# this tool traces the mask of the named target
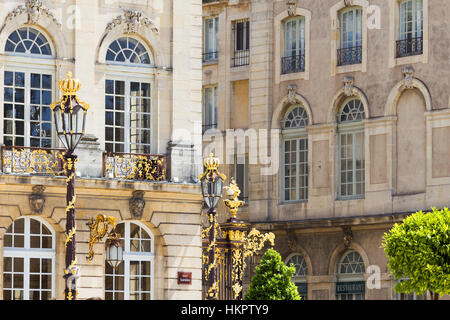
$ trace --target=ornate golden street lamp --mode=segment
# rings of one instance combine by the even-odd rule
[[[219,290],[217,278],[216,242],[218,224],[216,218],[216,209],[222,194],[224,180],[226,180],[226,176],[218,171],[219,165],[219,159],[214,157],[211,153],[208,158],[204,159],[205,172],[199,176],[204,201],[208,209],[209,225],[205,233],[208,233],[209,241],[209,245],[207,249],[209,266],[205,273],[205,280],[209,280],[209,288],[207,294],[207,299],[213,300],[217,300]]]
[[[64,276],[65,280],[65,300],[76,300],[78,295],[75,281],[69,281],[78,277],[78,271],[76,257],[76,244],[75,235],[76,231],[75,222],[75,192],[74,188],[75,178],[75,164],[77,160],[77,156],[73,154],[75,149],[85,132],[86,117],[89,106],[88,104],[79,100],[77,93],[81,85],[77,79],[72,79],[72,74],[68,71],[67,78],[59,82],[59,88],[62,92],[62,98],[57,102],[50,105],[54,118],[57,135],[66,149],[66,153],[62,156],[64,163],[64,167],[67,177],[66,181],[67,187],[66,200],[67,204],[66,211],[66,238],[65,243],[66,251]]]
[[[93,247],[95,243],[102,240],[104,236],[108,233],[108,227],[111,227],[106,244],[105,260],[113,269],[117,268],[123,260],[123,249],[120,243],[120,234],[116,230],[116,226],[117,218],[112,217],[110,216],[106,217],[105,215],[97,215],[95,219],[90,218],[87,224],[90,230],[89,250],[87,258],[89,264],[91,262],[94,256],[94,252]]]

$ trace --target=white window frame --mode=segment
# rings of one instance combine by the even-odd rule
[[[355,121],[338,123],[338,154],[337,158],[338,164],[338,175],[337,179],[338,185],[338,200],[342,200],[361,199],[365,197],[366,186],[365,188],[366,176],[365,172],[366,166],[365,143],[365,133],[362,120]],[[352,195],[342,195],[342,180],[341,176],[342,172],[342,167],[341,163],[342,159],[342,137],[343,135],[351,136],[352,140],[352,178],[353,191]],[[362,134],[361,141],[362,143],[361,148],[363,165],[361,169],[362,179],[362,194],[356,194],[356,186],[358,182],[356,179],[356,146],[356,135]],[[339,117],[343,108],[352,100],[360,100],[353,98],[349,98],[343,102],[337,116]]]
[[[353,7],[346,9],[342,10],[339,15],[340,19],[340,49],[350,48],[358,46],[362,46],[363,37],[362,33],[363,27],[363,9],[360,7]],[[347,15],[352,12],[353,20],[352,18],[351,30],[346,28],[347,32],[344,32],[344,28],[349,26],[346,18],[345,20],[345,15]],[[352,32],[352,37],[351,41],[345,40],[345,35]],[[360,38],[357,37],[359,31]],[[360,17],[357,19],[354,17]]]
[[[24,258],[24,270],[23,274],[24,276],[23,280],[24,286],[23,300],[29,300],[30,288],[30,258],[48,259],[52,259],[52,265],[51,296],[55,297],[55,264],[56,250],[55,231],[45,220],[39,217],[32,216],[25,216],[18,219],[24,219],[24,248],[4,247],[3,250],[3,259],[7,257],[10,258]],[[30,220],[33,219],[44,225],[51,233],[52,243],[52,249],[30,248]],[[17,221],[17,218],[13,223]],[[3,283],[3,276],[2,281]]]
[[[137,221],[125,221],[118,224],[124,224],[124,234],[123,241],[124,245],[123,252],[124,274],[124,300],[130,300],[130,261],[140,261],[150,262],[150,300],[154,300],[154,283],[155,279],[154,268],[155,255],[154,250],[154,245],[155,239],[153,234],[146,226],[141,223]],[[150,252],[131,252],[130,247],[130,224],[132,223],[143,229],[150,237],[151,245]]]
[[[295,257],[300,257],[302,258],[305,264],[306,273],[303,275],[297,275],[295,272],[291,280],[295,283],[299,283],[306,284],[307,292],[308,290],[308,284],[307,280],[308,272],[309,271],[308,268],[305,257],[302,254],[298,253],[294,253],[296,254],[292,254],[285,260],[285,264],[288,266],[290,266],[290,260],[291,260]],[[302,295],[302,299],[307,300],[308,300],[308,295],[305,296],[307,297],[303,296]]]
[[[284,57],[291,57],[305,54],[305,38],[306,24],[306,20],[304,16],[295,16],[284,21]],[[293,21],[296,21],[295,40],[292,36],[293,32],[293,26],[292,28]],[[296,47],[294,56],[292,53],[293,49],[288,49],[288,45],[291,45],[291,48],[294,42]]]
[[[55,101],[55,73],[53,68],[46,68],[40,69],[36,68],[32,69],[22,66],[13,66],[9,65],[5,65],[4,70],[2,77],[4,76],[4,72],[12,72],[14,73],[19,72],[25,74],[25,84],[24,88],[25,92],[24,101],[24,143],[23,147],[30,147],[31,141],[31,136],[30,132],[31,124],[30,116],[31,108],[31,74],[38,74],[42,76],[43,74],[50,75],[52,78],[51,86],[52,84],[51,93],[51,103]],[[51,118],[51,137],[50,135],[51,144],[50,148],[54,148],[56,144],[55,139],[54,118],[52,113]],[[5,104],[9,104],[10,103],[3,100],[2,125],[3,127],[4,125],[5,118],[4,113]],[[3,142],[5,135],[2,129]],[[3,93],[4,91],[4,80],[3,78]],[[16,136],[15,134],[13,135],[7,135],[10,136]],[[39,123],[43,123],[40,120]]]
[[[399,3],[399,40],[403,40],[420,37],[423,37],[423,22],[424,24],[423,17],[423,0],[404,0]],[[412,21],[407,21],[405,17],[407,16],[406,11],[405,13],[406,8],[405,6],[410,2],[412,7],[411,9],[412,13]],[[409,33],[406,29],[406,24],[411,23],[412,25],[411,31]],[[418,14],[420,14],[420,30],[417,25],[418,20]],[[411,34],[410,38],[407,34]]]
[[[235,155],[234,158],[234,164],[233,168],[234,178],[235,179],[237,184],[241,182],[238,178],[238,170],[237,166],[242,164],[243,168],[243,173],[244,171],[243,177],[240,178],[243,179],[242,183],[240,186],[241,192],[240,196],[240,200],[244,200],[245,201],[245,205],[248,205],[248,194],[249,178],[248,174],[249,164],[249,159],[248,154],[244,154],[246,155]],[[243,159],[244,161],[241,160]]]
[[[125,123],[124,130],[125,132],[124,149],[123,153],[130,153],[131,143],[130,132],[131,128],[130,123],[131,97],[131,82],[148,83],[151,85],[150,92],[150,136],[150,154],[154,153],[155,148],[154,141],[154,109],[155,85],[154,76],[148,77],[143,76],[139,74],[130,75],[126,76],[121,75],[111,72],[107,72],[105,76],[105,87],[106,85],[106,80],[121,81],[125,82],[125,104],[124,109]],[[106,111],[111,111],[104,106],[105,116],[104,126],[106,129]],[[127,73],[129,74],[134,70],[130,68],[127,68],[128,72]],[[103,94],[104,96],[108,95],[105,88]],[[112,141],[106,141],[106,134],[105,137],[105,144],[110,142],[115,143]]]
[[[2,60],[3,64],[3,68],[0,69],[1,71],[0,77],[3,88],[0,97],[0,103],[2,106],[2,110],[0,120],[0,136],[3,143],[4,141],[4,110],[5,106],[4,95],[4,72],[7,71],[25,73],[26,82],[25,85],[24,110],[24,147],[30,147],[30,110],[31,108],[30,103],[31,87],[29,79],[31,78],[31,73],[42,74],[47,74],[52,76],[51,102],[56,101],[57,93],[57,84],[56,73],[57,68],[55,50],[53,43],[47,33],[36,26],[31,26],[45,36],[50,46],[52,55],[25,54],[25,53],[4,52],[5,48],[0,48],[0,51],[4,53]],[[58,146],[54,128],[54,119],[52,114],[51,123],[52,123],[51,132],[51,147],[54,148]],[[22,25],[13,31],[13,32],[23,27]]]
[[[308,135],[307,126],[299,128],[290,128],[282,129],[282,135],[281,158],[282,162],[281,179],[281,202],[284,203],[307,202],[309,197],[309,189],[310,185],[309,180],[310,176],[309,155],[309,144],[310,146]],[[295,178],[296,182],[296,196],[294,200],[287,200],[285,195],[286,189],[285,181],[286,175],[285,169],[286,167],[286,155],[285,142],[296,140],[296,174]],[[303,106],[296,104],[288,109],[283,120],[296,108],[302,108],[306,110]],[[306,165],[306,174],[300,175],[300,165]],[[300,152],[306,152],[305,161],[300,162]],[[306,148],[305,150],[300,150],[300,140],[304,140]],[[300,197],[300,189],[305,189],[305,198]],[[303,185],[299,182],[303,178]],[[311,120],[307,119],[308,123]],[[288,188],[292,190],[292,187]]]
[[[337,266],[337,282],[361,282],[365,281],[364,275],[365,273],[365,265],[361,255],[358,251],[351,249],[344,253],[341,257]],[[340,268],[343,261],[351,252],[356,252],[360,257],[362,261],[363,267],[364,269],[362,273],[340,273]],[[365,300],[366,292],[358,294],[354,293],[339,294],[335,294],[336,300],[343,300],[344,295],[346,298],[345,300]],[[361,299],[357,299],[359,295]],[[364,289],[367,291],[367,288]]]
[[[203,132],[209,129],[217,129],[218,127],[218,85],[214,85],[210,86],[203,87]],[[206,91],[211,89],[211,95],[212,103],[208,104]],[[210,117],[208,119],[206,109],[209,109],[209,113]]]
[[[203,23],[203,52],[204,56],[208,55],[207,59],[203,58],[203,62],[218,61],[219,47],[219,40],[218,36],[219,26],[219,16],[210,17],[204,18]],[[207,27],[210,22],[212,22],[213,30],[211,35],[211,29],[207,28]],[[209,57],[209,54],[213,54],[214,53],[213,57]]]

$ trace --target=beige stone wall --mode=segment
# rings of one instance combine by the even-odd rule
[[[81,143],[75,152],[79,157],[76,187],[77,254],[81,275],[78,285],[80,299],[96,296],[104,297],[104,242],[94,245],[96,254],[91,264],[87,264],[86,257],[88,249],[89,232],[85,222],[99,213],[117,217],[119,222],[133,220],[128,206],[133,190],[145,190],[145,211],[139,222],[153,232],[155,248],[154,254],[153,299],[201,299],[201,265],[200,210],[202,202],[200,188],[194,182],[201,170],[202,72],[201,60],[202,34],[202,0],[180,1],[176,0],[134,1],[121,0],[75,1],[44,0],[35,20],[30,23],[28,13],[24,10],[25,0],[0,2],[0,81],[3,85],[4,70],[23,70],[31,72],[47,72],[53,75],[53,101],[59,100],[61,94],[57,89],[58,81],[66,77],[66,72],[70,71],[83,83],[78,97],[91,105],[87,115],[86,134],[91,140]],[[128,182],[103,178],[103,152],[105,148],[105,79],[144,80],[152,84],[152,130],[151,153],[166,155],[171,178],[175,183]],[[0,180],[0,274],[3,267],[3,235],[12,222],[19,217],[33,215],[28,201],[33,186],[42,185],[46,187],[44,194],[46,200],[44,210],[39,216],[52,225],[56,235],[55,298],[63,299],[65,207],[65,179],[29,175],[12,175],[1,172]],[[10,32],[26,24],[41,31],[51,42],[53,56],[47,59],[16,56],[2,52]],[[111,65],[106,62],[106,52],[112,42],[122,36],[135,37],[147,47],[153,58],[153,67]],[[192,285],[177,285],[177,271],[192,272]],[[135,25],[125,17],[126,10],[133,10],[142,15]],[[62,147],[57,137],[53,134],[53,148]],[[3,117],[0,121],[0,139],[3,144]],[[2,92],[0,96],[0,106],[4,104]],[[0,287],[0,300],[4,292]],[[170,140],[173,145],[168,149]]]
[[[199,209],[202,201],[198,186],[141,183],[93,181],[86,179],[77,179],[76,184],[76,250],[80,276],[77,285],[80,300],[92,297],[104,297],[105,272],[104,240],[94,245],[94,260],[89,264],[87,259],[89,244],[89,230],[86,224],[89,219],[101,214],[117,218],[118,222],[129,221],[141,223],[152,232],[154,244],[154,273],[152,277],[153,299],[201,299],[201,246]],[[2,249],[4,234],[13,221],[20,217],[26,216],[43,218],[52,226],[55,232],[56,253],[55,270],[55,299],[64,299],[64,282],[63,278],[65,250],[64,246],[65,234],[65,179],[3,176],[3,183],[0,192],[0,244]],[[32,211],[29,204],[29,197],[34,185],[46,185],[44,193],[45,203],[42,213],[38,215]],[[135,188],[145,191],[144,198],[146,204],[141,218],[134,218],[130,212],[129,201]],[[177,271],[192,272],[192,285],[177,285]],[[3,250],[1,251],[1,259],[3,262]],[[0,300],[4,291],[0,290]],[[2,262],[0,269],[4,268]]]
[[[319,278],[311,278],[311,290],[309,296],[319,299],[334,299],[333,274],[326,267],[335,247],[342,244],[342,230],[330,228],[332,221],[343,221],[362,230],[355,232],[355,240],[366,254],[371,263],[379,264],[382,269],[382,289],[367,294],[368,299],[392,299],[392,282],[385,270],[385,257],[378,247],[383,233],[390,227],[380,222],[386,217],[394,217],[398,214],[426,210],[433,206],[448,207],[450,186],[450,172],[446,161],[449,151],[447,135],[450,123],[449,94],[450,81],[446,73],[450,68],[447,45],[448,37],[442,27],[450,11],[445,0],[424,1],[423,54],[402,58],[395,58],[395,48],[399,27],[398,0],[356,0],[351,3],[363,8],[362,53],[363,63],[344,67],[336,67],[336,50],[340,40],[338,15],[345,6],[344,0],[299,0],[294,13],[305,17],[305,71],[284,75],[280,73],[280,63],[283,53],[283,23],[289,16],[285,1],[249,0],[236,2],[224,1],[203,5],[203,16],[218,15],[221,22],[219,28],[220,53],[217,64],[203,66],[204,76],[203,84],[217,83],[220,89],[219,118],[221,132],[234,127],[233,103],[237,98],[232,89],[234,80],[249,80],[249,128],[260,129],[278,128],[293,99],[307,109],[310,122],[307,128],[309,159],[308,202],[283,203],[281,189],[281,171],[271,176],[263,176],[260,169],[267,166],[258,163],[250,166],[249,202],[248,213],[251,221],[269,230],[280,229],[277,244],[286,256],[293,252],[285,248],[287,242],[283,235],[283,228],[303,234],[297,243],[306,243],[312,247],[306,250],[311,256],[314,273]],[[362,199],[338,200],[338,128],[335,115],[349,92],[364,103],[366,118],[360,123],[364,131],[365,159],[365,193]],[[225,23],[237,16],[250,18],[250,64],[244,72],[230,67],[232,45],[230,24]],[[379,12],[379,28],[365,27],[367,22],[371,23]],[[343,77],[353,77],[352,87],[346,89]],[[318,221],[327,221],[328,225],[322,229],[317,227]],[[295,86],[294,95],[288,96],[288,87]],[[368,223],[365,218],[373,222],[368,231],[363,230]],[[295,224],[304,223],[300,229]]]

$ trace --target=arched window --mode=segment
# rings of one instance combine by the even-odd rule
[[[355,98],[350,98],[344,102],[338,114],[339,148],[339,170],[338,181],[339,189],[338,194],[339,198],[352,198],[364,196],[365,188],[365,160],[364,137],[364,129],[361,122],[365,117],[364,107],[361,101]]]
[[[308,117],[304,108],[300,105],[293,105],[288,111],[282,122],[283,133],[282,153],[283,157],[282,198],[285,202],[294,201],[304,201],[308,199],[308,138],[306,128],[308,124]]]
[[[4,80],[3,87],[4,93],[3,119],[4,123],[3,142],[6,146],[18,146],[48,148],[52,148],[52,117],[50,107],[53,97],[54,67],[46,63],[35,69],[31,66],[34,58],[53,58],[53,54],[51,44],[44,34],[36,28],[28,27],[22,27],[12,32],[9,36],[5,46],[6,60],[4,68]],[[10,55],[16,56],[14,61],[8,61]],[[41,63],[44,59],[35,59],[36,64]],[[24,67],[19,67],[22,62]]]
[[[38,30],[34,28],[30,27],[23,27],[19,29],[12,32],[9,36],[6,42],[5,48],[5,52],[17,53],[20,54],[37,55],[52,56],[52,50],[50,44],[45,35]]]
[[[124,250],[123,255],[124,260],[115,270],[107,263],[105,263],[105,300],[149,300],[153,298],[153,283],[154,279],[153,272],[154,268],[153,264],[154,258],[154,242],[152,233],[149,230],[138,223],[128,221],[117,225],[117,230],[121,237],[121,244]]]
[[[308,269],[303,255],[295,254],[288,259],[286,263],[287,266],[293,265],[295,268],[295,272],[291,280],[296,284],[299,293],[302,299],[306,300],[308,291],[306,277],[308,273]]]
[[[338,66],[346,65],[357,64],[362,62],[362,7],[351,7],[341,11],[339,16],[340,22],[340,48],[338,51]]]
[[[307,113],[305,109],[299,106],[297,106],[289,112],[285,118],[283,128],[286,129],[305,128],[308,124],[308,118]]]
[[[360,254],[354,250],[350,250],[345,252],[337,266],[338,280],[336,284],[336,296],[337,300],[363,300],[365,292],[365,283],[364,278],[365,268],[363,260]]]
[[[3,296],[5,300],[47,300],[54,296],[55,243],[54,232],[48,224],[39,219],[31,217],[24,217],[16,220],[7,230],[4,237],[3,272]]]
[[[285,21],[284,24],[284,56],[282,59],[282,74],[285,74],[297,72],[301,72],[305,71],[305,18],[302,16],[296,16]]]
[[[142,74],[135,74],[136,66],[149,66],[153,64],[151,54],[142,43],[134,38],[128,37],[121,37],[111,43],[106,55],[106,62],[112,65],[119,64],[123,67],[131,67],[124,74],[123,69],[115,70],[114,75],[107,75],[105,85],[105,143],[106,151],[110,152],[133,153],[143,153],[147,154],[151,153],[152,129],[152,111],[153,81],[150,81],[148,77],[143,77]],[[123,74],[123,76],[116,75]]]
[[[127,64],[145,64],[149,65],[152,64],[151,56],[148,51],[143,44],[136,39],[131,37],[121,37],[111,43],[107,51],[106,58],[106,62],[111,62]]]

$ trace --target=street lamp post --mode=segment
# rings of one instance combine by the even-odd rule
[[[208,210],[209,226],[206,231],[208,233],[209,245],[207,249],[208,253],[208,268],[205,272],[205,278],[208,278],[209,288],[207,294],[207,300],[217,300],[218,298],[219,285],[217,279],[216,241],[217,231],[218,225],[216,219],[216,209],[222,194],[224,180],[226,180],[226,176],[218,171],[219,163],[219,159],[210,154],[210,156],[204,160],[205,172],[198,177],[201,182],[201,186],[203,198]]]
[[[64,275],[65,283],[65,300],[77,300],[76,282],[75,281],[78,276],[78,271],[76,257],[76,242],[75,235],[76,231],[75,220],[75,176],[77,156],[73,154],[75,149],[85,132],[86,117],[89,106],[88,104],[79,100],[77,94],[81,84],[77,79],[72,79],[72,74],[69,72],[66,79],[59,81],[59,88],[62,92],[62,97],[58,102],[52,103],[50,107],[53,113],[57,135],[66,149],[66,152],[63,157],[64,165],[64,169],[67,176],[66,182],[67,186],[66,201],[67,205],[66,210],[66,237],[65,244],[66,250]]]

